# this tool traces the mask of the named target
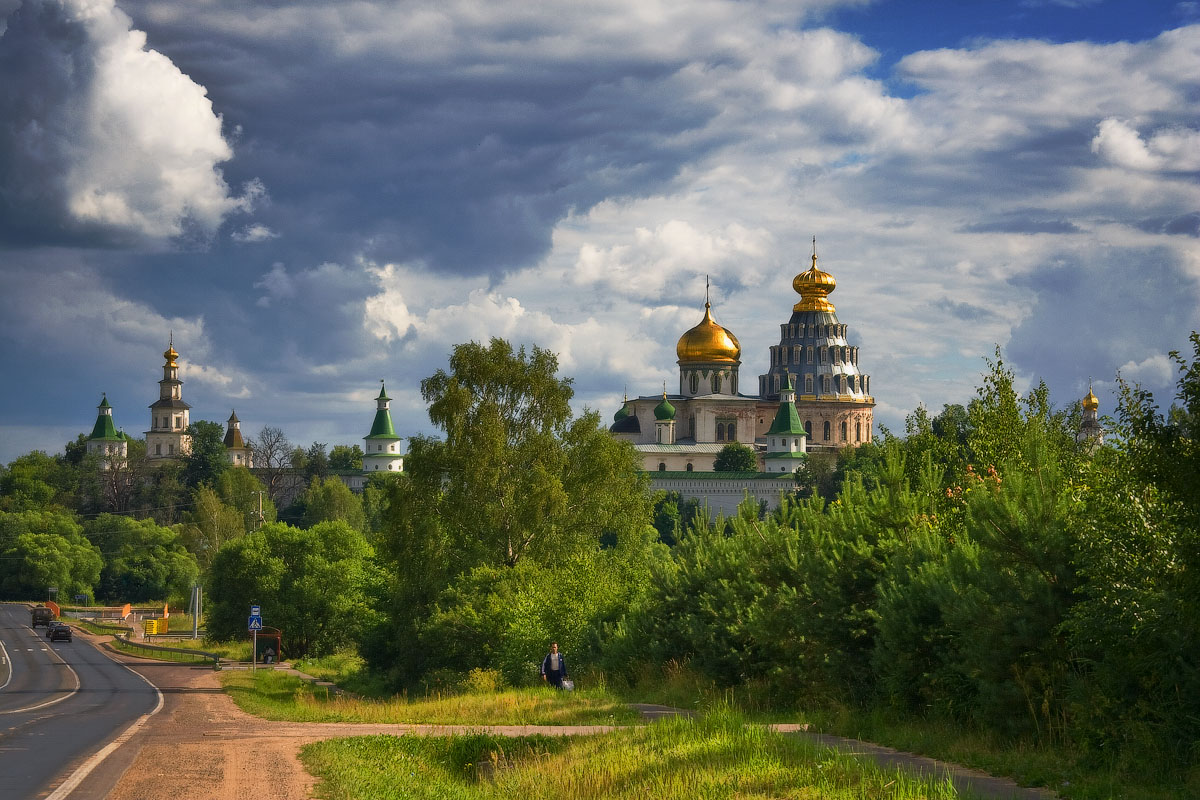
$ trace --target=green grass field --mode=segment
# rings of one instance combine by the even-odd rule
[[[226,672],[222,677],[225,689],[243,711],[271,720],[313,722],[513,725],[556,725],[637,724],[640,716],[618,699],[600,690],[579,691],[568,693],[542,688],[412,698],[366,699],[338,695],[282,672],[262,670],[254,673],[248,671]]]
[[[672,800],[799,798],[830,800],[945,800],[961,796],[945,781],[921,780],[745,723],[739,715],[712,714],[695,721],[676,719],[597,736],[504,738],[488,735],[441,737],[360,737],[324,741],[304,746],[300,755],[309,772],[320,779],[316,795],[327,800],[486,800],[505,798],[525,800],[598,800],[602,798]]]

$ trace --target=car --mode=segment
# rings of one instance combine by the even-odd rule
[[[46,630],[45,635],[48,639],[51,632],[57,627],[64,624],[57,620],[51,620],[46,623]]]
[[[50,628],[47,637],[51,642],[60,640],[64,640],[68,642],[72,641],[72,630],[70,626],[59,622],[58,624]]]

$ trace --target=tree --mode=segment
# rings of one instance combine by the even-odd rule
[[[327,521],[344,521],[356,530],[364,530],[365,522],[362,500],[356,495],[336,476],[322,480],[315,477],[305,491],[303,500],[305,528]]]
[[[324,480],[328,475],[330,464],[329,458],[326,452],[326,443],[313,442],[304,454],[303,470],[310,481],[314,478]]]
[[[115,602],[139,603],[169,600],[186,597],[189,589],[197,579],[198,571],[196,560],[185,547],[176,531],[156,524],[151,520],[135,520],[125,516],[103,514],[84,524],[84,535],[101,550],[104,560],[96,596]]]
[[[360,630],[373,624],[372,600],[382,592],[382,575],[374,563],[373,554],[362,533],[341,522],[324,522],[305,530],[276,522],[223,546],[214,560],[211,571],[208,634],[222,641],[245,636],[246,609],[252,604],[261,605],[265,624],[281,629],[290,656],[329,653],[349,643]]]
[[[329,468],[336,471],[363,471],[363,450],[356,444],[351,446],[339,445],[334,446],[329,455]]]
[[[218,495],[224,504],[241,512],[244,520],[244,527],[247,531],[256,529],[267,522],[276,521],[277,511],[275,504],[267,494],[265,486],[246,467],[231,467],[223,472],[218,479],[215,488]]]
[[[212,486],[221,473],[229,467],[227,451],[224,445],[224,427],[215,422],[201,420],[189,425],[188,432],[191,437],[191,451],[184,458],[183,482],[191,489],[201,486]]]
[[[212,489],[202,486],[194,492],[192,509],[184,513],[184,520],[181,530],[182,541],[195,558],[201,570],[207,571],[220,548],[227,543],[244,535],[246,531],[243,513],[224,504]]]
[[[278,506],[282,489],[282,478],[286,469],[290,466],[290,459],[293,446],[281,429],[265,425],[252,442],[252,452],[255,471],[262,479],[273,503]]]
[[[740,442],[729,442],[719,452],[714,461],[714,472],[758,472],[757,456],[752,448]]]
[[[33,451],[14,460],[0,477],[0,510],[12,511],[39,510],[51,505],[67,506],[71,504],[76,481],[75,472],[67,465],[41,451]]]
[[[62,457],[63,462],[75,467],[79,466],[87,452],[87,435],[81,432],[75,439],[66,443],[64,447],[64,453]]]
[[[102,560],[99,550],[87,540],[71,514],[61,510],[0,512],[0,598],[18,600],[43,599],[49,587],[58,587],[60,597],[68,597],[76,593],[91,594],[100,574]]]
[[[379,544],[395,576],[388,629],[366,639],[367,656],[375,665],[396,667],[400,680],[413,680],[430,665],[418,650],[421,626],[440,594],[459,575],[480,567],[509,569],[527,561],[553,569],[606,548],[628,546],[633,553],[649,542],[650,505],[646,482],[631,444],[612,438],[593,412],[571,420],[571,380],[557,377],[557,359],[551,352],[537,348],[516,350],[499,338],[486,345],[471,343],[455,346],[449,365],[421,383],[431,421],[446,433],[443,442],[421,436],[410,439],[405,473],[397,479]]]
[[[138,487],[145,482],[145,476],[152,467],[146,462],[145,442],[141,440],[129,440],[125,457],[107,456],[102,458],[97,454],[85,454],[79,466],[80,489],[77,498],[79,510],[105,511],[115,513],[125,513],[131,510],[138,492]]]

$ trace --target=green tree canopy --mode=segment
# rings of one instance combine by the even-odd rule
[[[76,477],[74,469],[68,464],[41,451],[33,451],[14,460],[0,476],[0,510],[9,511],[39,510],[53,504],[68,506],[73,506],[73,493],[76,487]]]
[[[219,423],[200,420],[189,425],[188,432],[191,437],[191,451],[184,459],[183,481],[190,488],[201,486],[212,486],[220,475],[229,467],[228,455],[224,444],[224,427]]]
[[[183,521],[180,530],[182,540],[188,551],[194,555],[201,570],[207,571],[220,547],[246,534],[245,519],[242,512],[223,503],[215,492],[207,487],[201,487],[193,493],[193,504],[191,509],[183,513]]]
[[[351,446],[343,445],[335,445],[329,454],[329,466],[331,470],[352,471],[361,471],[363,467],[363,451],[359,445],[355,444]]]
[[[719,451],[714,462],[714,472],[758,472],[757,458],[753,448],[739,442],[729,442]]]
[[[305,492],[302,501],[305,527],[311,527],[322,522],[333,521],[344,521],[356,530],[365,530],[365,519],[362,500],[355,494],[337,477],[322,479],[314,477]]]
[[[265,624],[282,630],[285,649],[290,657],[331,652],[348,644],[361,629],[373,623],[372,601],[382,592],[382,574],[375,565],[371,549],[362,533],[343,522],[324,522],[305,530],[276,522],[223,546],[214,560],[210,576],[209,635],[225,641],[246,636],[246,615],[251,604],[261,605]]]
[[[104,560],[96,595],[109,601],[138,603],[169,600],[186,597],[189,588],[198,579],[197,561],[185,547],[178,532],[147,519],[137,520],[124,516],[102,514],[84,524],[84,534],[102,553]]]
[[[99,550],[83,536],[82,530],[71,514],[61,510],[0,512],[0,598],[22,600],[45,598],[48,587],[58,587],[60,598],[79,593],[91,595],[100,575],[102,560]]]
[[[242,512],[245,530],[253,530],[268,522],[276,521],[277,509],[263,483],[247,468],[239,466],[230,468],[221,473],[215,485],[216,492],[223,503],[232,508]]]

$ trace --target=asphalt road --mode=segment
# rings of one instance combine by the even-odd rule
[[[34,800],[49,796],[82,764],[141,717],[158,707],[159,695],[143,678],[115,662],[78,635],[70,642],[48,642],[44,627],[32,630],[27,606],[4,604],[0,606],[0,794],[6,800]]]

